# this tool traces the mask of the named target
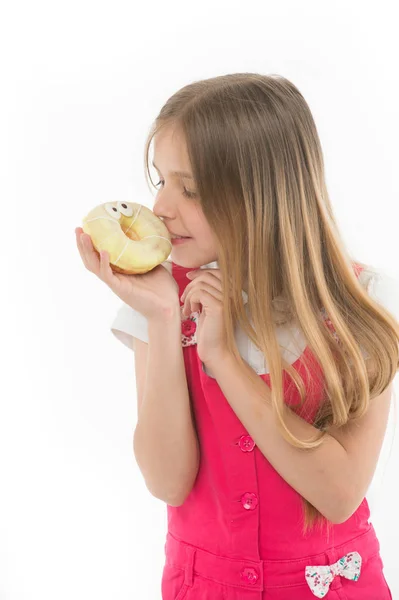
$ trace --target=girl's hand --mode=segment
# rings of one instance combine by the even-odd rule
[[[187,285],[181,299],[184,304],[183,315],[187,316],[192,312],[198,311],[202,304],[202,311],[199,318],[197,333],[197,349],[198,355],[201,361],[206,364],[217,361],[227,354],[227,345],[223,319],[222,292],[222,282],[220,269],[199,269],[188,274],[189,278],[194,280]]]
[[[77,246],[84,265],[90,271],[98,277],[124,302],[149,319],[158,318],[163,314],[173,313],[173,308],[179,315],[179,287],[172,275],[161,264],[145,274],[126,275],[112,271],[109,262],[109,254],[103,250],[100,255],[93,246],[90,236],[84,232],[81,227],[75,229]]]

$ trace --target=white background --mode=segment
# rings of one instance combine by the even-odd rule
[[[293,81],[304,95],[314,115],[324,151],[328,187],[338,221],[350,251],[360,260],[372,264],[399,278],[398,207],[398,41],[394,2],[287,2],[162,2],[154,0],[146,5],[115,1],[3,2],[0,14],[0,99],[1,269],[2,273],[1,314],[2,357],[0,411],[0,600],[101,600],[159,600],[166,525],[166,505],[149,494],[133,457],[132,440],[137,417],[133,354],[114,338],[109,328],[121,300],[83,266],[75,242],[74,230],[88,211],[100,203],[116,200],[135,201],[152,207],[153,199],[144,180],[143,147],[150,124],[168,97],[192,80],[233,72],[279,73]],[[386,577],[395,597],[399,598],[397,466],[399,447],[396,434],[395,445],[385,443],[387,462],[378,490],[373,483],[373,522],[379,536]]]

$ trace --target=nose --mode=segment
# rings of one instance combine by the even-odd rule
[[[168,195],[164,193],[158,193],[155,201],[153,207],[153,213],[162,220],[166,218],[171,219],[175,218],[175,205],[172,199],[171,193]]]

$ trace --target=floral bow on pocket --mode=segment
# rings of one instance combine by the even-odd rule
[[[358,552],[352,552],[347,554],[332,565],[308,566],[305,569],[305,574],[306,580],[312,592],[316,597],[321,598],[325,597],[335,576],[340,575],[350,580],[357,581],[360,575],[362,559]]]

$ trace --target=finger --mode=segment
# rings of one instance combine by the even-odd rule
[[[180,299],[183,303],[185,299],[191,288],[191,283],[185,287],[185,288],[180,298]]]
[[[224,285],[222,274],[220,269],[213,269],[203,270],[201,269],[192,275],[192,279],[196,278],[197,276],[202,274],[204,272],[214,277],[216,280],[221,282],[222,286]],[[232,282],[232,280],[230,276],[229,278],[229,284],[233,283]]]
[[[109,255],[107,251],[100,251],[100,276],[103,281],[109,285],[112,285],[112,281],[114,277],[114,274],[110,266],[109,259]]]
[[[99,253],[95,249],[92,243],[90,236],[84,233],[81,236],[82,247],[84,256],[87,264],[87,268],[98,276],[100,272],[100,264]]]
[[[210,282],[213,285],[217,286],[218,289],[222,289],[224,287],[224,283],[220,269],[200,269],[196,271],[198,272],[193,273],[191,278],[192,280],[197,279],[198,281],[198,275],[203,275],[204,273],[205,277],[201,277],[201,280]],[[230,276],[229,280],[230,286],[232,281]],[[230,292],[229,297],[232,297],[232,294]]]
[[[221,276],[219,268],[218,270],[213,270],[205,271],[201,270],[193,273],[190,279],[190,283],[196,282],[197,284],[200,282],[206,282],[209,284],[214,286],[221,291],[223,286],[223,282]],[[212,273],[211,271],[217,271],[216,273]]]
[[[81,228],[77,228],[76,230],[75,228],[76,239],[78,250],[82,260],[86,268],[89,269],[89,265],[88,263],[85,245],[83,240],[81,231],[78,230]]]
[[[209,285],[205,282],[199,287],[193,288],[189,295],[192,301],[197,302],[201,301],[200,296],[205,292],[211,300],[214,300],[214,304],[218,303],[222,303],[223,299],[223,295],[222,291],[218,289],[211,285]]]
[[[222,308],[222,297],[217,295],[214,288],[210,288],[208,289],[196,290],[197,293],[193,294],[190,300],[191,312],[196,312],[200,311],[202,305],[202,309],[213,312],[220,311]]]
[[[199,270],[195,270],[190,273],[192,279],[199,277],[197,276],[206,275],[212,275],[221,280],[221,273],[220,269],[197,269]]]
[[[204,282],[203,282],[200,287],[192,288],[188,293],[185,299],[183,311],[184,314],[195,312],[200,310],[201,304],[211,308],[213,304],[214,308],[219,308],[222,306],[223,298],[223,293],[214,287]]]
[[[214,278],[211,274],[205,274],[200,278],[197,277],[186,286],[184,291],[180,299],[184,303],[188,294],[194,289],[200,286],[205,286],[207,290],[207,288],[213,287],[221,293],[222,295],[223,291],[223,287],[221,282],[218,277]],[[202,275],[198,272],[193,275]]]

